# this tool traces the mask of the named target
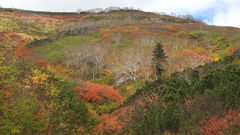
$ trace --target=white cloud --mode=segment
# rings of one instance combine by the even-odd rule
[[[149,6],[147,9],[149,10],[153,9],[154,10],[168,12],[184,13],[190,13],[194,14],[200,11],[205,10],[212,7],[217,0],[154,0],[155,2]]]
[[[202,16],[207,16],[203,19],[210,21],[209,24],[218,25],[231,26],[240,27],[240,0],[146,0],[88,0],[0,0],[0,4],[4,7],[13,7],[17,8],[34,10],[47,11],[73,12],[77,10],[77,9],[81,9],[85,10],[93,8],[105,8],[110,6],[129,7],[139,8],[148,11],[154,11],[170,13],[174,12],[178,14],[191,14],[194,16],[198,16],[199,14]],[[207,13],[204,11],[209,11]],[[210,14],[209,12],[214,12]]]
[[[216,25],[227,26],[232,26],[239,27],[240,29],[240,9],[231,9],[226,12],[219,12],[214,16],[212,24]]]
[[[236,0],[223,0],[224,4],[226,8],[226,10],[224,11],[219,10],[216,12],[214,17],[213,18],[212,24],[215,25],[228,26],[232,26],[239,27],[240,29],[240,1]]]
[[[11,7],[15,6],[17,8],[31,9],[40,10],[64,11],[74,11],[78,8],[84,9],[97,8],[102,8],[110,6],[116,6],[125,7],[123,6],[139,8],[146,10],[151,11],[157,10],[155,11],[176,12],[181,11],[187,10],[185,11],[195,12],[200,10],[204,10],[217,1],[218,0],[146,0],[95,0],[0,0],[2,5],[7,7]]]

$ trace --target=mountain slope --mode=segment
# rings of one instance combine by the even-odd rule
[[[182,134],[239,134],[239,65],[240,29],[236,28],[211,26],[189,18],[182,18],[134,10],[114,10],[106,12],[94,13],[84,12],[78,13],[62,13],[40,12],[0,8],[0,15],[0,66],[0,103],[0,131],[6,134],[100,134]],[[152,52],[157,42],[162,42],[168,60],[163,64],[165,71],[161,77],[156,80],[151,66]],[[17,117],[22,117],[18,123]]]

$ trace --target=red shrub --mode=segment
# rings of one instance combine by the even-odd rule
[[[32,18],[37,22],[41,21],[41,17],[37,17],[39,16]]]
[[[27,49],[29,48],[25,49],[21,49],[16,51],[15,54],[16,57],[22,57],[30,55],[32,53],[32,49]]]
[[[10,37],[17,38],[22,37],[16,33],[9,33],[8,36]]]
[[[140,27],[139,26],[131,25],[133,26],[128,26],[125,28],[130,29],[134,30],[132,31],[136,31],[140,30]]]
[[[139,37],[135,35],[133,35],[128,38],[131,40],[137,40]]]
[[[26,45],[26,42],[24,41],[19,41],[17,44],[17,45],[22,46]]]
[[[111,114],[105,114],[101,116],[100,119],[101,122],[96,126],[94,130],[95,132],[95,134],[99,135],[103,135],[110,134],[108,135],[118,134],[122,132],[122,128],[124,124],[124,122],[119,120],[118,119],[116,116],[112,116]]]
[[[218,117],[213,117],[201,123],[202,127],[200,129],[201,133],[205,135],[223,135],[227,133],[227,135],[230,131],[231,133],[231,129],[236,127],[240,125],[240,112],[236,111],[230,109],[226,115],[221,119],[216,118]]]
[[[86,82],[85,85],[87,86],[83,88],[77,87],[73,89],[78,92],[78,96],[83,99],[87,101],[93,102],[97,104],[103,104],[103,97],[109,99],[120,102],[122,99],[122,98],[118,91],[112,88],[114,87],[106,85],[100,84],[98,84]]]
[[[36,60],[36,65],[40,66],[41,67],[47,67],[48,63],[46,61],[42,60],[38,60],[37,62]]]
[[[142,33],[145,35],[151,34],[151,33],[147,31]]]
[[[136,111],[134,110],[139,107],[143,107],[144,105],[142,101],[143,100],[143,96],[139,96],[134,99],[136,100],[131,101],[131,103],[125,105],[117,109],[110,114],[105,114],[100,117],[100,122],[94,129],[94,135],[114,135],[118,134],[117,135],[122,133],[123,128],[127,126],[127,123],[129,123],[135,115]]]

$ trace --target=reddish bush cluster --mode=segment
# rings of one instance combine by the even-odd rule
[[[41,17],[40,16],[36,16],[32,18],[37,22],[41,21]]]
[[[11,98],[13,96],[13,92],[9,90],[0,90],[0,98],[7,99],[7,98]]]
[[[97,104],[102,104],[104,103],[104,99],[102,98],[105,98],[120,102],[122,99],[122,98],[118,91],[116,90],[111,86],[100,84],[98,84],[86,82],[85,85],[87,86],[83,88],[79,87],[74,88],[75,91],[78,92],[78,96],[83,99],[87,101],[96,103]]]
[[[140,29],[140,27],[138,26],[133,25],[125,27],[128,29],[132,29],[134,31],[139,31]]]
[[[40,66],[41,67],[47,67],[48,63],[46,61],[42,60],[38,60],[37,62],[36,60],[36,65]]]
[[[208,53],[199,51],[197,50],[193,50],[185,49],[184,52],[185,56],[193,57],[197,57],[207,62],[211,62],[212,61]]]
[[[27,43],[24,41],[19,41],[17,44],[17,45],[22,46],[26,45]]]
[[[102,135],[110,134],[112,135],[121,133],[123,125],[124,125],[124,122],[123,122],[119,120],[118,119],[116,116],[112,116],[111,114],[105,114],[101,116],[100,119],[101,123],[99,123],[95,129],[93,130],[95,130],[95,134]]]
[[[136,35],[132,35],[128,38],[131,40],[137,40],[139,37]]]
[[[113,32],[124,32],[126,28],[123,27],[123,26],[119,26],[115,28],[114,27]]]
[[[28,49],[21,49],[16,51],[15,54],[16,57],[21,57],[28,56],[33,53],[31,52],[34,50],[30,49],[26,48]]]
[[[16,33],[9,33],[8,36],[10,37],[14,37],[15,39],[15,37],[19,38],[21,36]]]
[[[100,117],[100,123],[95,127],[94,131],[94,135],[96,134],[99,135],[113,135],[117,134],[117,135],[122,133],[123,129],[124,128],[128,125],[126,124],[130,122],[135,115],[135,111],[137,107],[143,107],[143,103],[142,101],[143,97],[141,96],[140,96],[135,99],[135,100],[128,104],[117,109],[110,114],[105,114]]]
[[[240,125],[240,112],[236,111],[230,109],[226,115],[221,119],[216,118],[218,117],[213,117],[207,120],[202,122],[202,127],[200,129],[201,133],[205,135],[218,135],[231,134],[231,130],[234,128],[235,128]]]

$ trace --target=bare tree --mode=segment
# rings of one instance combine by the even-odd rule
[[[87,33],[97,28],[104,27],[111,27],[121,25],[134,23],[137,20],[132,17],[129,17],[122,19],[115,17],[108,17],[98,20],[90,19],[86,20],[82,19],[75,23],[75,25],[66,30],[66,34],[75,35],[85,33]]]
[[[154,46],[155,41],[156,37],[152,35],[148,35],[146,36],[145,36],[141,38],[140,38],[138,42],[139,42],[138,45],[139,43],[142,47],[142,45],[145,46]]]
[[[124,82],[128,80],[136,81],[138,80],[142,80],[147,81],[151,74],[150,72],[151,70],[151,53],[149,53],[149,49],[147,49],[142,46],[139,47],[130,49],[128,53],[122,54],[122,59],[112,66],[112,69],[115,73],[117,78],[124,81],[121,82]]]
[[[117,11],[121,9],[120,7],[115,7],[111,6],[107,8],[104,10],[106,12]]]
[[[66,62],[67,68],[72,68],[76,70],[78,72],[85,72],[89,66],[91,66],[95,68],[95,69],[92,73],[93,78],[95,78],[97,74],[101,74],[100,75],[102,74],[100,73],[103,68],[105,64],[105,58],[107,50],[103,45],[99,44],[82,44],[69,49],[66,53]]]
[[[119,32],[113,35],[113,41],[114,41],[116,45],[118,45],[122,37],[122,33]]]
[[[95,8],[93,9],[87,10],[84,12],[93,13],[99,13],[105,11],[101,8]]]
[[[83,11],[81,9],[76,9],[78,10],[75,12],[80,13]]]

